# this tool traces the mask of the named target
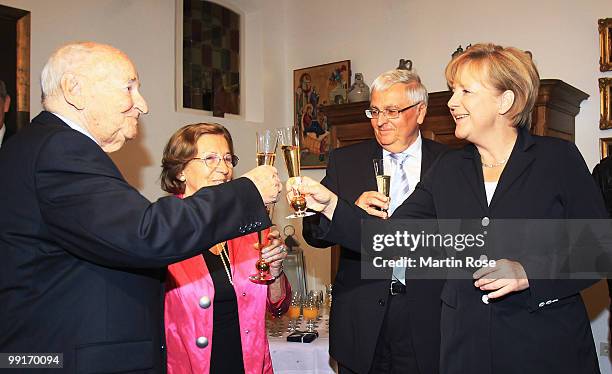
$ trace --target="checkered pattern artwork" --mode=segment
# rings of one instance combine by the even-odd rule
[[[227,8],[209,1],[199,0],[184,0],[183,11],[183,107],[211,111],[216,116],[221,116],[225,113],[240,114],[240,15]]]

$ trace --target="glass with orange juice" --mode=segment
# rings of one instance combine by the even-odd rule
[[[301,312],[301,305],[299,299],[292,299],[292,301],[287,312],[287,315],[290,320],[288,328],[288,331],[291,332],[295,331],[297,328],[297,320],[299,319]]]
[[[317,305],[316,300],[312,299],[309,299],[303,308],[303,316],[307,321],[307,332],[315,332],[315,326],[314,322],[318,315],[319,309]]]

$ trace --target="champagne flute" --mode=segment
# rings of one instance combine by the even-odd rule
[[[257,148],[256,150],[257,166],[266,165],[273,166],[275,161],[278,142],[278,134],[273,131],[268,129],[260,132],[256,133]]]
[[[256,158],[257,166],[266,165],[274,166],[278,141],[278,134],[270,129],[259,132],[256,133]],[[263,248],[264,244],[263,231],[257,231],[259,250],[259,258],[255,265],[257,273],[249,276],[249,279],[253,282],[259,284],[266,284],[273,281],[274,277],[270,273],[270,266],[262,257],[261,249]],[[270,204],[265,207],[270,218],[271,217],[274,204]]]
[[[383,159],[378,159],[373,159],[373,162],[376,179],[377,188],[378,192],[383,194],[388,198],[390,194],[391,172],[391,168],[389,162]],[[387,211],[383,209],[382,211]]]
[[[306,197],[299,192],[298,187],[301,183],[300,170],[300,151],[299,134],[296,127],[287,127],[278,130],[281,146],[289,177],[291,178],[295,178],[296,182],[293,186],[293,196],[291,200],[291,206],[297,212],[286,217],[287,219],[292,218],[300,218],[312,215],[314,215],[314,213],[306,211]]]

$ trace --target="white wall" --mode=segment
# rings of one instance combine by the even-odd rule
[[[612,75],[600,73],[598,68],[599,52],[597,26],[597,18],[612,17],[612,5],[609,0],[591,0],[579,1],[562,0],[516,1],[484,0],[434,1],[426,0],[383,0],[375,2],[368,0],[312,0],[307,2],[290,0],[286,23],[292,26],[287,30],[288,44],[287,50],[289,69],[299,68],[337,60],[350,59],[353,72],[363,72],[368,85],[382,71],[396,67],[400,58],[410,58],[429,90],[433,92],[447,89],[443,72],[452,52],[460,45],[482,41],[490,41],[504,45],[511,45],[532,51],[542,78],[559,78],[592,96],[583,105],[576,121],[576,142],[591,168],[598,160],[598,138],[612,133],[598,130],[599,106],[598,77]]]
[[[33,115],[40,110],[37,77],[48,55],[58,46],[70,40],[93,40],[111,44],[123,50],[131,57],[138,68],[151,113],[143,118],[140,137],[112,156],[128,179],[152,200],[162,195],[158,185],[159,166],[164,143],[177,128],[190,122],[215,121],[226,125],[232,132],[241,161],[237,175],[254,166],[254,132],[260,128],[269,128],[292,124],[292,73],[294,69],[350,58],[353,72],[363,72],[368,85],[380,72],[396,67],[399,58],[410,58],[430,91],[446,90],[443,70],[456,46],[481,41],[491,41],[530,50],[543,78],[560,78],[592,96],[583,104],[576,121],[576,142],[591,168],[598,160],[598,139],[612,133],[598,130],[599,103],[597,78],[612,73],[599,73],[597,18],[612,17],[611,0],[517,0],[510,2],[498,0],[333,0],[228,0],[224,3],[243,10],[247,35],[244,51],[248,62],[245,68],[245,120],[221,119],[174,111],[174,52],[175,8],[173,0],[53,0],[0,0],[1,4],[32,11],[31,98]],[[607,302],[604,288],[600,285],[587,293],[596,343],[607,340],[607,313],[602,312]],[[311,288],[329,282],[329,252],[307,248],[308,278]],[[280,202],[275,213],[275,221],[282,227],[288,222],[282,218],[288,213],[287,204]],[[320,180],[324,175],[321,170],[308,171],[304,174]],[[612,373],[609,364],[603,359],[603,372]],[[281,173],[285,173],[283,164],[278,164]]]

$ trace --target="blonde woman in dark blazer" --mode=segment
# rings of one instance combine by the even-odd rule
[[[471,143],[464,148],[447,152],[439,158],[411,196],[395,212],[392,218],[427,218],[450,219],[462,218],[545,219],[606,218],[603,201],[576,146],[569,142],[554,138],[534,136],[529,133],[531,114],[538,93],[539,75],[529,55],[515,48],[506,48],[491,44],[476,44],[450,62],[446,69],[446,77],[453,94],[448,104],[456,125],[455,136]],[[442,293],[441,348],[441,372],[449,374],[478,373],[547,373],[590,374],[599,372],[589,320],[579,292],[594,282],[589,280],[543,280],[530,278],[523,264],[511,258],[498,260],[494,268],[475,271],[473,280],[447,280]],[[301,190],[309,195],[308,204],[311,209],[321,210],[330,221],[321,225],[320,237],[348,246],[359,246],[359,224],[362,214],[356,206],[338,198],[311,180],[307,180]],[[488,295],[488,303],[483,302],[483,294]]]

